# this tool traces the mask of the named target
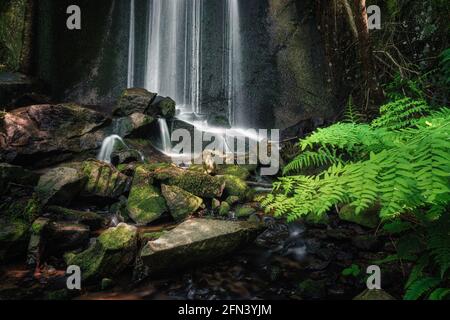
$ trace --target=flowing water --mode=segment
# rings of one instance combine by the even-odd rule
[[[203,96],[202,87],[202,79],[204,71],[202,60],[202,53],[209,49],[204,38],[203,31],[211,26],[205,24],[204,14],[205,0],[149,0],[148,7],[146,32],[147,38],[145,57],[145,72],[143,84],[146,89],[162,96],[168,96],[174,99],[177,104],[178,119],[190,124],[200,131],[215,134],[225,130],[209,125],[207,120],[209,115],[202,113]],[[223,30],[217,30],[217,34],[223,33],[223,47],[221,60],[224,66],[222,74],[226,98],[222,104],[233,130],[232,134],[245,138],[255,139],[238,125],[245,122],[245,117],[249,116],[243,112],[245,103],[243,85],[242,45],[241,20],[239,4],[239,0],[223,0],[223,14],[219,18],[223,19]],[[134,2],[132,0],[130,20],[130,41],[128,85],[134,85],[135,70],[134,66],[136,40],[135,11]],[[168,153],[170,143],[167,139],[167,131],[164,125],[160,120],[161,138],[164,152]],[[221,143],[227,152],[228,146],[224,135]]]
[[[172,149],[170,134],[170,133],[166,119],[162,118],[158,118],[158,122],[160,130],[161,144],[161,148],[164,153],[171,153]]]
[[[117,142],[121,143],[126,146],[125,142],[123,140],[120,136],[114,134],[114,135],[109,136],[103,140],[102,144],[101,149],[97,157],[98,160],[101,161],[108,163],[111,163],[111,156],[114,151],[115,146]]]

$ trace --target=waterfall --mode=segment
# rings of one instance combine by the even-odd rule
[[[158,122],[160,130],[161,144],[162,150],[167,154],[171,152],[172,148],[171,143],[170,132],[167,123],[166,119],[162,118],[158,118]]]
[[[149,0],[149,11],[147,53],[147,60],[145,74],[145,86],[149,91],[156,92],[163,96],[169,96],[177,102],[179,108],[194,112],[200,112],[201,65],[201,32],[202,0],[192,0],[188,1],[182,0]]]
[[[125,142],[123,140],[120,136],[116,135],[112,135],[105,138],[102,143],[101,149],[97,157],[98,160],[108,163],[111,163],[111,156],[114,150],[114,149],[116,142],[119,142],[126,146]]]
[[[236,119],[241,119],[242,115],[238,110],[243,108],[244,104],[242,92],[242,67],[243,69],[242,60],[241,35],[240,24],[240,13],[238,0],[227,0],[227,12],[228,16],[227,19],[228,25],[226,29],[227,33],[226,32],[228,47],[228,81],[227,85],[228,101],[228,117],[231,124],[234,125],[237,123]]]
[[[130,22],[129,39],[128,62],[128,72],[127,87],[131,89],[134,85],[134,78],[135,56],[135,0],[131,0],[130,9]]]

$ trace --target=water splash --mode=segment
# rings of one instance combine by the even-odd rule
[[[99,153],[97,157],[97,160],[102,161],[107,163],[111,163],[111,156],[114,150],[115,146],[117,142],[121,143],[125,146],[126,146],[125,142],[123,140],[120,136],[116,135],[112,135],[107,137],[103,140],[101,148]]]

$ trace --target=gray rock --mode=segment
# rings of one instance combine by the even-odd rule
[[[354,298],[353,300],[371,300],[375,301],[386,300],[396,300],[396,299],[385,291],[383,290],[372,290],[366,289],[366,290]]]
[[[192,219],[182,223],[174,229],[165,233],[157,240],[148,242],[141,251],[140,257],[148,269],[149,274],[154,274],[165,273],[177,269],[212,261],[215,259],[232,252],[241,246],[254,240],[260,229],[260,225],[247,222],[241,222],[206,219]]]

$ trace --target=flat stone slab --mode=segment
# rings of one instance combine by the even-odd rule
[[[211,219],[191,219],[182,223],[174,229],[166,233],[156,240],[148,242],[142,250],[140,256],[144,264],[148,269],[147,271],[149,275],[156,274],[162,274],[190,266],[212,261],[222,256],[229,254],[240,247],[253,241],[262,229],[260,224],[251,222],[215,220]]]

